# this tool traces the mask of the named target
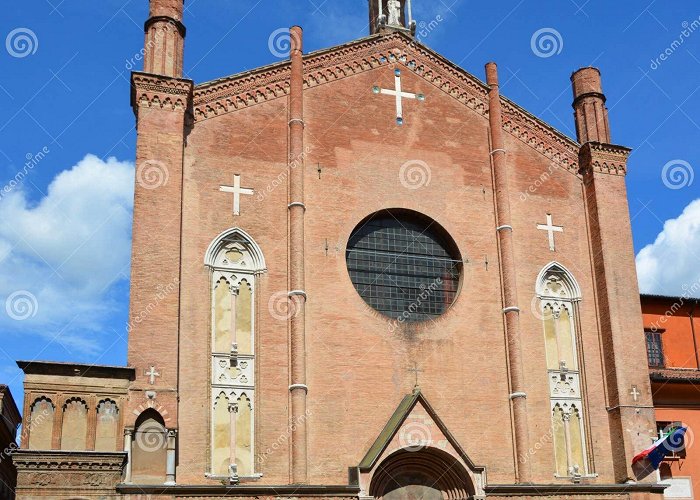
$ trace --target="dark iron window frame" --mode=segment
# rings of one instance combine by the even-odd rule
[[[380,313],[394,320],[401,319],[408,322],[421,322],[435,319],[449,309],[458,295],[461,282],[463,262],[455,243],[446,231],[437,223],[421,214],[404,211],[385,210],[372,215],[357,227],[350,238],[346,250],[347,267],[352,281],[358,293],[368,305]]]
[[[665,368],[665,357],[663,347],[662,335],[665,331],[665,329],[657,328],[645,328],[645,341],[647,353],[648,366],[655,368]]]

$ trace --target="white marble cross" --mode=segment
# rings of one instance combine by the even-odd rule
[[[395,89],[383,89],[377,86],[372,87],[375,94],[382,94],[395,96],[396,104],[396,110],[397,116],[396,120],[398,125],[403,125],[403,115],[402,98],[415,99],[421,102],[425,100],[425,96],[422,94],[417,94],[405,92],[402,91],[401,78],[401,69],[395,69]]]
[[[155,381],[155,377],[159,377],[160,373],[155,370],[157,369],[153,366],[150,366],[150,369],[145,371],[144,375],[149,376],[149,381],[150,385],[154,385]]]
[[[638,401],[639,397],[641,394],[638,390],[637,386],[633,384],[632,389],[630,392],[630,395],[632,395],[635,402]]]
[[[250,188],[242,188],[241,186],[240,175],[236,174],[234,176],[234,186],[228,186],[224,185],[220,186],[220,191],[224,192],[233,193],[234,196],[233,201],[233,213],[236,217],[240,215],[240,195],[254,195],[254,190]]]
[[[548,232],[549,242],[550,251],[555,251],[555,241],[554,232],[564,232],[563,226],[557,226],[553,225],[553,219],[551,214],[547,214],[547,224],[538,224],[537,227],[538,230],[545,230]]]

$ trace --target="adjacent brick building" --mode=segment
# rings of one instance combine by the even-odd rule
[[[17,429],[21,421],[21,417],[12,395],[9,389],[6,385],[0,385],[0,468],[0,498],[9,500],[13,499],[16,485],[17,471],[11,459],[12,454],[16,448]]]
[[[700,428],[700,368],[698,347],[700,330],[700,300],[686,297],[670,297],[650,295],[642,295],[642,307],[651,383],[658,430],[660,434],[672,425],[681,423],[689,428],[685,448],[667,459],[660,467],[658,480],[671,486],[665,491],[666,498],[695,498],[696,483],[700,476],[700,450],[695,445],[695,431]]]
[[[185,32],[182,0],[151,0],[146,28],[144,71],[132,74],[132,103],[138,127],[129,335],[128,368],[25,363],[25,425],[30,431],[17,458],[20,496],[87,497],[382,498],[660,498],[655,473],[631,468],[632,456],[647,447],[657,433],[646,359],[625,183],[628,148],[612,144],[599,70],[585,67],[572,75],[577,140],[569,138],[500,95],[496,64],[487,64],[484,83],[415,40],[410,0],[369,0],[371,36],[305,55],[300,27],[289,30],[290,60],[198,85],[182,77]]]

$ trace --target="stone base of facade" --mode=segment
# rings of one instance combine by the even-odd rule
[[[130,485],[120,484],[116,489],[128,499],[137,499],[141,495],[155,496],[159,498],[178,499],[201,499],[212,500],[222,498],[268,500],[282,500],[304,498],[312,498],[316,500],[347,499],[372,500],[374,498],[361,495],[357,487],[352,485],[346,486],[295,485],[273,486],[156,486]],[[474,497],[474,500],[485,498],[497,500],[506,499],[557,499],[594,500],[598,499],[615,500],[661,500],[665,486],[657,484],[615,484],[593,485],[530,484],[526,485],[494,485],[486,486],[486,497]]]
[[[140,500],[146,498],[156,498],[165,500],[186,499],[212,500],[222,498],[268,500],[287,500],[312,497],[316,500],[334,500],[338,499],[373,500],[372,497],[362,496],[357,485],[292,485],[270,486],[246,485],[227,486],[223,485],[140,485],[120,483],[126,457],[124,453],[41,451],[28,451],[20,450],[14,457],[18,472],[17,499],[62,498],[86,498]],[[531,499],[620,500],[661,500],[665,486],[657,484],[588,484],[576,485],[546,484],[524,484],[520,485],[489,485],[485,487],[486,497],[476,497],[463,500],[481,500],[485,498],[497,500]]]
[[[90,498],[109,499],[122,497],[116,490],[116,486],[121,480],[124,467],[126,463],[126,452],[56,451],[17,450],[13,455],[13,460],[18,472],[16,493],[17,499],[74,498]]]
[[[191,499],[210,500],[222,498],[235,499],[280,500],[304,498],[313,498],[317,500],[358,499],[359,487],[350,485],[290,485],[268,486],[246,485],[229,486],[219,485],[201,485],[147,486],[143,485],[119,484],[116,489],[127,499],[135,499],[153,496],[162,499]]]
[[[507,485],[487,485],[485,489],[487,498],[497,500],[527,499],[536,498],[541,500],[550,499],[560,500],[564,499],[587,500],[603,499],[610,500],[662,500],[665,485],[650,483],[640,483],[638,484],[571,484],[567,485],[555,484],[529,484]]]

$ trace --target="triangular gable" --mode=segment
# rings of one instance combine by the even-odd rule
[[[422,394],[418,387],[410,394],[405,396],[358,466],[360,472],[366,472],[375,467],[381,458],[399,449],[413,449],[427,447],[441,449],[462,460],[469,470],[473,472],[484,472],[484,467],[475,465]]]
[[[375,35],[334,47],[313,52],[304,56],[304,88],[311,88],[377,68],[393,64],[401,64],[425,80],[484,117],[488,117],[488,87],[480,80],[432,50],[402,33],[395,33],[391,35]],[[254,70],[197,85],[194,91],[194,120],[200,121],[288,95],[289,91],[290,67],[288,60]],[[504,130],[539,152],[556,164],[578,174],[578,143],[506,98],[502,97]]]

